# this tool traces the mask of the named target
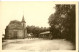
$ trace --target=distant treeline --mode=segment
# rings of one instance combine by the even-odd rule
[[[27,26],[26,29],[27,29],[27,33],[32,33],[35,37],[39,37],[39,34],[42,32],[49,31],[49,28],[45,27],[41,27],[35,26],[31,25],[33,26]]]

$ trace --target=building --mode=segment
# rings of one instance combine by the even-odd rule
[[[5,33],[5,38],[8,39],[20,39],[28,37],[27,36],[27,35],[26,22],[25,23],[24,17],[23,15],[22,21],[19,21],[15,20],[11,21],[7,27],[6,26]]]
[[[51,39],[52,37],[52,36],[50,32],[51,31],[47,31],[43,32],[39,34],[39,38],[43,38],[46,39],[44,38]]]

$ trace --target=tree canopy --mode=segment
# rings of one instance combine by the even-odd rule
[[[54,37],[59,38],[65,38],[72,41],[73,42],[75,42],[75,16],[76,18],[75,9],[75,5],[73,4],[69,5],[71,4],[56,4],[55,10],[56,9],[55,13],[50,15],[49,20],[49,25],[51,26],[50,30],[53,36],[54,39]]]

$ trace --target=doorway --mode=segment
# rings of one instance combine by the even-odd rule
[[[17,39],[17,31],[14,31],[14,39]]]

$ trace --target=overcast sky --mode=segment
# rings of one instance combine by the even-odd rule
[[[55,8],[54,10],[55,4],[51,1],[41,2],[37,2],[33,1],[35,2],[31,2],[27,1],[29,2],[0,2],[0,34],[1,34],[5,33],[5,29],[7,25],[8,25],[11,20],[16,20],[21,21],[24,14],[25,22],[26,20],[26,25],[33,25],[41,27],[49,27],[48,20],[49,16],[53,13],[55,12]]]

